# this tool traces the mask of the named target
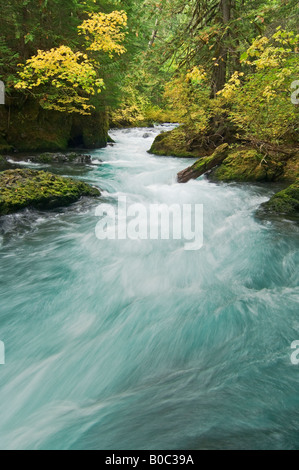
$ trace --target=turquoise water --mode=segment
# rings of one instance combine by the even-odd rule
[[[113,131],[114,146],[93,153],[93,165],[86,170],[78,171],[75,175],[103,189],[102,201],[114,205],[119,195],[127,196],[129,202],[178,204],[199,203],[204,204],[204,246],[200,251],[186,252],[181,241],[99,241],[95,235],[97,201],[83,200],[71,207],[47,214],[31,211],[2,219],[0,243],[0,338],[6,347],[6,365],[0,367],[0,449],[75,449],[134,450],[253,449],[295,449],[299,447],[299,367],[291,364],[291,342],[299,340],[298,287],[299,236],[297,224],[260,221],[254,216],[256,208],[274,192],[272,188],[241,185],[212,184],[202,178],[182,186],[176,183],[176,173],[187,166],[186,160],[153,157],[146,153],[153,139],[164,127],[147,130],[141,129]],[[59,169],[60,173],[70,174],[70,169]]]

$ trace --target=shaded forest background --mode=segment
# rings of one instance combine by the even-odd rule
[[[0,6],[0,79],[6,84],[6,106],[0,106],[0,152],[19,151],[64,150],[70,147],[96,148],[107,145],[109,126],[119,127],[147,125],[157,122],[180,122],[182,126],[166,138],[160,152],[189,156],[209,153],[224,142],[234,143],[238,139],[275,146],[298,146],[298,110],[296,89],[292,91],[295,101],[291,101],[291,86],[299,77],[299,34],[298,18],[299,8],[297,0],[126,0],[122,1],[76,0],[13,0]]]

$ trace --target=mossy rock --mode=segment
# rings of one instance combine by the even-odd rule
[[[56,164],[63,165],[61,164],[80,165],[92,164],[92,159],[91,155],[84,154],[73,152],[67,153],[44,153],[35,155],[16,157],[15,155],[11,157],[14,162],[18,163],[18,161],[23,160],[33,163],[41,164],[41,165],[45,164],[49,164],[51,165]]]
[[[68,143],[70,148],[82,147],[86,149],[94,149],[106,147],[108,140],[109,121],[107,112],[103,110],[94,112],[89,116],[78,116],[80,115],[73,116],[72,122],[72,126],[69,141]]]
[[[280,177],[280,181],[292,182],[296,181],[297,178],[299,178],[299,150],[294,156],[288,159],[285,165],[284,172],[281,178]]]
[[[278,181],[281,176],[283,175],[285,167],[285,162],[270,157],[266,157],[256,149],[240,147],[231,151],[229,155],[217,169],[213,170],[210,175],[210,179],[214,180],[227,182],[231,181],[242,182],[267,182]]]
[[[107,145],[109,123],[106,110],[105,109],[95,112],[90,116],[75,115],[42,109],[39,102],[29,98],[26,102],[22,103],[17,99],[13,99],[10,108],[7,106],[0,106],[0,152],[9,152],[13,150],[21,152],[29,152],[33,151],[48,152],[65,151],[69,148],[101,148]]]
[[[205,150],[199,151],[200,150],[191,151],[188,145],[189,140],[190,140],[186,129],[182,126],[171,131],[165,132],[157,136],[149,152],[149,153],[160,156],[169,156],[183,158],[198,158],[204,156],[207,154]]]
[[[4,151],[8,152],[14,149],[21,152],[34,151],[54,151],[67,149],[71,128],[72,116],[61,113],[52,111],[47,111],[41,108],[38,102],[33,100],[27,100],[24,104],[17,106],[18,101],[11,106],[9,115],[9,107],[1,107],[0,112],[0,118],[2,122],[0,130],[4,137],[4,141],[3,145],[7,147]]]
[[[70,179],[71,178],[60,177],[47,172],[24,169],[3,171],[0,175],[0,216],[14,213],[28,207],[42,210],[46,210],[68,205],[77,201],[83,196],[94,197],[100,196],[100,191],[83,182]]]
[[[296,182],[285,189],[276,194],[266,203],[262,204],[261,209],[262,212],[280,215],[299,216],[299,178],[297,178]]]

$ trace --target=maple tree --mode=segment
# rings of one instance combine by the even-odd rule
[[[122,54],[126,51],[122,44],[126,34],[120,30],[127,25],[127,17],[124,11],[115,11],[109,14],[99,13],[89,14],[89,19],[85,21],[78,27],[79,33],[84,35],[87,46],[85,52],[74,52],[69,46],[62,46],[46,51],[39,50],[37,54],[27,60],[19,74],[19,79],[15,85],[16,90],[30,91],[40,101],[40,105],[44,108],[62,112],[77,113],[88,115],[94,107],[90,102],[90,97],[100,92],[104,86],[104,81],[99,75],[100,64],[97,58],[88,57],[88,51],[98,52],[103,51],[113,58],[113,54]]]

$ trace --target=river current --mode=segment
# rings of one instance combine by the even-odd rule
[[[299,449],[299,366],[291,363],[291,343],[299,339],[299,270],[299,228],[295,223],[263,220],[256,217],[256,209],[273,194],[274,188],[258,185],[213,184],[203,177],[184,185],[176,183],[176,174],[190,164],[189,160],[151,156],[147,152],[155,136],[172,126],[166,125],[148,129],[111,130],[114,146],[92,152],[93,164],[85,169],[58,168],[54,171],[82,179],[102,189],[101,200],[83,200],[68,208],[46,213],[31,211],[3,218],[0,223],[0,339],[5,345],[5,365],[0,365],[0,449],[192,450],[197,449]],[[204,246],[198,251],[186,251],[180,240],[100,240],[95,236],[97,206],[102,202],[115,206],[120,195],[130,203],[153,204],[204,204]]]

